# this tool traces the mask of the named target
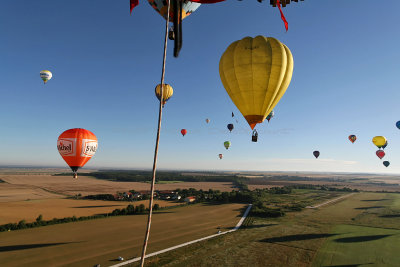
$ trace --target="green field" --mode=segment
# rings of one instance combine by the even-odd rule
[[[388,193],[357,193],[339,202],[327,205],[317,209],[305,209],[300,212],[287,212],[285,217],[277,218],[267,218],[249,217],[245,222],[243,229],[236,232],[170,252],[147,260],[148,266],[286,266],[365,266],[400,266],[400,255],[399,251],[400,239],[400,211],[399,207],[400,195]],[[286,202],[295,202],[315,204],[325,201],[329,196],[329,192],[318,192],[307,190],[298,190],[286,198]],[[283,199],[285,195],[279,195],[268,200],[271,205]]]
[[[359,266],[367,265],[376,266],[400,266],[400,205],[400,194],[369,194],[374,197],[361,199],[362,204],[353,209],[362,210],[363,212],[351,218],[351,223],[347,224],[339,224],[334,227],[331,232],[332,236],[328,238],[327,242],[320,249],[312,266],[340,266],[344,265]]]
[[[334,228],[331,236],[320,250],[312,266],[342,266],[346,265],[357,266],[369,265],[376,266],[400,266],[400,256],[399,252],[400,238],[400,230],[350,225],[339,225]]]

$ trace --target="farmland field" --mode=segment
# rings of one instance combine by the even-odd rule
[[[102,180],[97,179],[87,176],[79,176],[77,180],[69,176],[35,175],[6,175],[2,174],[0,177],[5,183],[0,183],[0,202],[4,202],[18,200],[50,198],[54,198],[55,194],[61,195],[58,197],[72,196],[79,194],[85,195],[102,194],[113,194],[118,191],[123,192],[131,190],[141,191],[150,189],[149,183],[135,182],[121,182]],[[215,190],[228,191],[232,190],[232,183],[224,182],[183,182],[179,183],[175,183],[157,184],[156,190],[174,190],[178,188],[183,189],[193,188],[207,190],[211,188]],[[13,188],[13,194],[10,193],[10,188]]]
[[[83,200],[66,199],[62,199],[45,199],[24,201],[4,202],[0,202],[0,208],[1,212],[0,217],[0,224],[12,223],[16,223],[22,220],[26,220],[26,222],[33,222],[40,214],[43,216],[43,220],[49,220],[56,218],[88,216],[105,213],[109,213],[118,208],[126,208],[127,205],[131,204],[135,206],[143,204],[147,207],[149,201],[136,201],[132,202],[120,201]],[[177,205],[179,204],[171,201],[155,200],[155,204],[159,204],[160,207],[164,207]]]
[[[139,256],[143,240],[147,216],[143,215],[135,215],[133,216],[122,216],[78,222],[7,232],[0,232],[0,261],[3,266],[92,266],[99,263],[103,266],[111,265],[118,256],[129,258]],[[209,205],[196,204],[154,214],[148,251],[149,253],[198,238],[217,233],[219,227],[224,230],[235,226],[240,218],[241,211],[246,205],[241,204]]]
[[[180,173],[165,174],[167,179],[156,184],[156,190],[169,190],[193,188],[206,190],[211,189],[223,191],[242,190],[233,182],[179,181],[188,177],[217,179],[221,177],[243,177],[242,182],[251,189],[301,185],[282,193],[286,188],[254,191],[255,201],[270,209],[277,209],[286,212],[286,216],[277,218],[260,217],[250,214],[241,230],[147,259],[148,266],[331,266],[355,266],[359,264],[400,266],[400,261],[393,249],[398,247],[400,232],[400,194],[389,191],[399,191],[398,178],[389,176],[340,175],[332,176],[322,174],[298,175],[250,173],[246,174],[208,173],[204,174],[188,172],[184,178]],[[104,218],[0,233],[0,262],[10,266],[73,266],[91,266],[97,263],[107,266],[113,264],[116,257],[130,258],[139,256],[144,234],[146,215],[133,215]],[[118,192],[150,190],[147,182],[120,181],[103,179],[82,175],[76,180],[68,176],[55,176],[51,174],[63,171],[42,169],[35,172],[21,170],[13,174],[11,169],[0,173],[0,211],[0,224],[15,222],[24,219],[28,222],[36,219],[41,213],[44,220],[73,216],[85,216],[108,212],[132,204],[136,206],[142,203],[147,207],[148,201],[137,201],[133,202],[66,199],[70,196],[94,194],[113,194]],[[229,204],[219,205],[197,204],[157,212],[154,216],[150,240],[149,253],[211,234],[235,226],[244,204]],[[307,208],[342,196],[347,197],[316,209]],[[348,193],[352,190],[336,190],[343,187],[354,188],[367,191],[388,191],[383,193],[372,192]],[[177,205],[173,201],[157,201],[160,206]],[[326,185],[325,189],[308,185]],[[360,253],[368,253],[368,257],[363,258]],[[136,178],[134,171],[130,176]]]
[[[331,266],[364,266],[359,264],[367,264],[373,266],[400,266],[400,255],[397,250],[400,242],[400,225],[398,221],[400,217],[400,194],[380,193],[357,193],[341,201],[316,209],[306,209],[301,212],[287,213],[287,216],[280,218],[262,218],[251,216],[246,220],[243,229],[229,235],[223,236],[161,255],[148,260],[151,266],[191,266],[195,262],[197,266]]]

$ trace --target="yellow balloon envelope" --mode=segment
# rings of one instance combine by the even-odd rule
[[[258,36],[254,38],[247,37],[233,43],[226,49],[220,60],[219,69],[221,80],[226,90],[230,97],[247,121],[253,130],[255,125],[264,121],[268,114],[272,111],[286,91],[291,81],[293,70],[293,58],[289,48],[278,40],[271,37]]]
[[[374,138],[373,136],[372,142],[379,148],[380,148],[386,144],[387,140],[384,136],[375,136]]]
[[[162,105],[164,106],[165,104],[173,94],[173,88],[168,84],[164,84],[163,93],[163,100]],[[161,84],[158,84],[155,89],[155,93],[158,99],[161,100]]]

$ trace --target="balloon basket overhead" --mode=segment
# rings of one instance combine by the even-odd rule
[[[257,142],[258,140],[258,134],[256,130],[253,130],[252,137],[252,142]]]

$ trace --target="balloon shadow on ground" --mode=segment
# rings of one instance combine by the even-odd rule
[[[386,215],[381,215],[377,217],[384,218],[399,218],[400,216],[400,214],[390,214]]]
[[[360,201],[367,202],[373,202],[380,201],[391,200],[389,199],[370,199],[366,200],[362,200]]]
[[[321,267],[362,267],[360,266],[375,264],[373,263],[362,263],[358,264],[354,264],[338,265],[325,265]]]
[[[304,234],[290,235],[278,237],[269,238],[258,241],[261,242],[266,242],[270,243],[279,242],[301,241],[314,239],[325,238],[337,235],[338,234],[328,234],[326,233],[318,234],[312,233],[314,234]]]
[[[52,243],[34,244],[13,245],[7,246],[0,246],[0,252],[4,252],[22,250],[29,249],[46,247],[62,245],[67,244],[77,243],[81,243],[82,241],[80,242],[68,242]]]
[[[202,202],[204,203],[200,203],[204,206],[217,206],[227,204],[231,204],[229,203],[215,202]]]
[[[120,205],[103,205],[99,206],[76,206],[71,208],[98,208],[107,207],[122,206]]]
[[[153,211],[153,214],[166,214],[175,213],[177,212],[169,211]]]
[[[377,240],[387,237],[391,236],[394,234],[391,234],[387,235],[380,235],[362,236],[349,237],[336,239],[333,241],[340,243],[350,243],[365,242]]]
[[[275,226],[279,224],[261,224],[259,225],[243,225],[242,224],[241,229],[250,229],[261,228],[271,226]]]
[[[380,208],[384,208],[384,206],[372,206],[370,207],[359,207],[354,209],[359,210],[364,210],[373,209]]]

